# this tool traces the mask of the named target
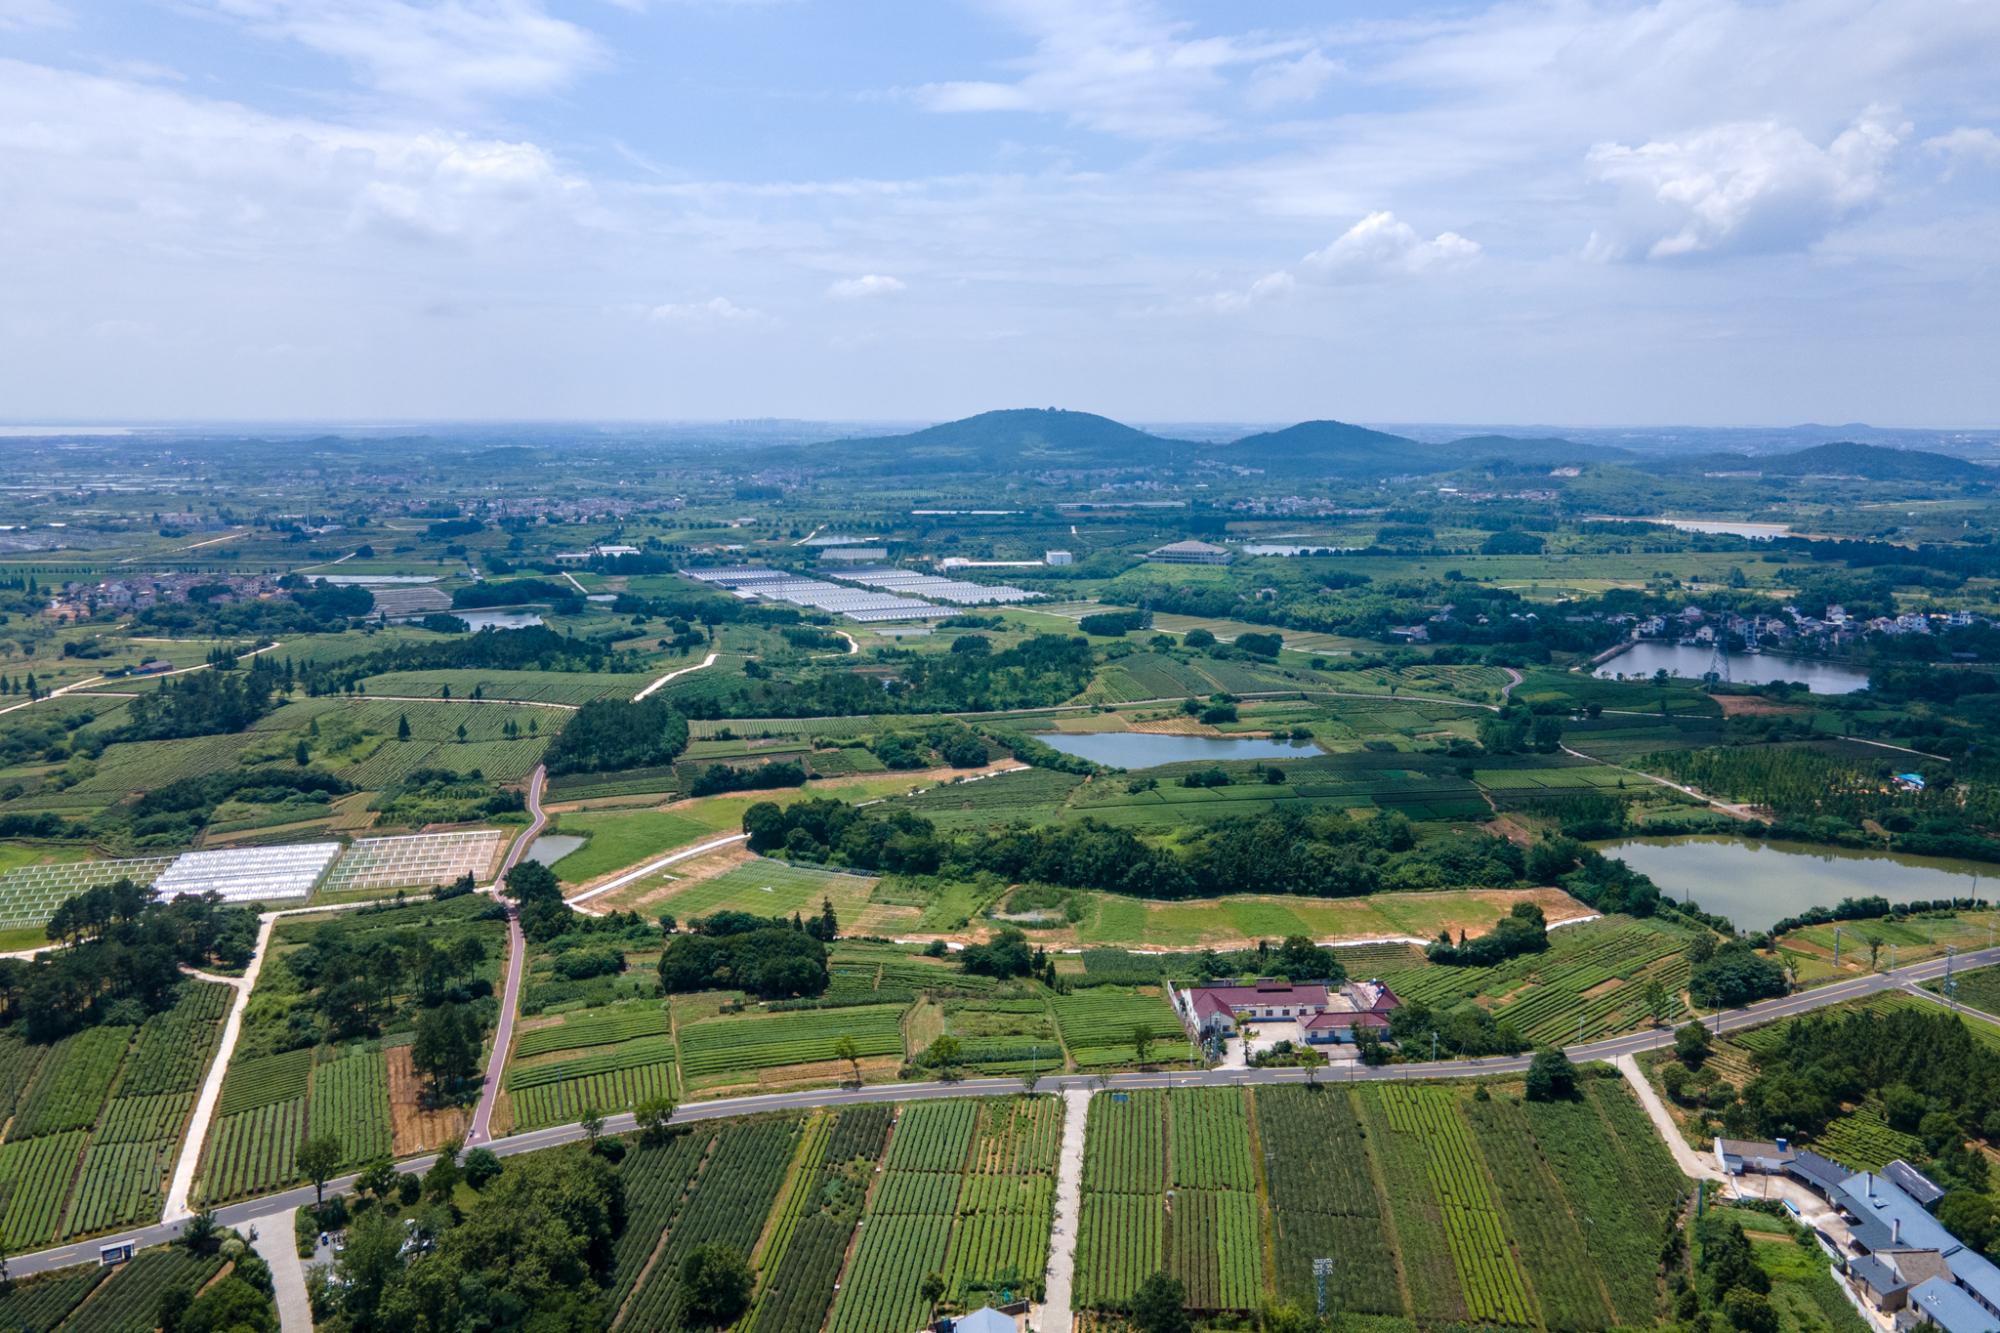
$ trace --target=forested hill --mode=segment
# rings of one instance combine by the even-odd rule
[[[1630,459],[1628,452],[1608,446],[1584,444],[1557,438],[1521,438],[1497,435],[1476,436],[1442,443],[1427,443],[1334,420],[1317,420],[1246,437],[1216,451],[1221,458],[1270,471],[1301,472],[1359,477],[1446,471],[1494,465],[1548,467]]]
[[[1539,467],[1628,459],[1624,450],[1557,439],[1527,439],[1490,435],[1443,443],[1420,443],[1405,437],[1333,420],[1315,420],[1221,444],[1197,443],[1154,435],[1095,414],[1049,408],[992,411],[903,435],[844,439],[798,451],[815,463],[856,471],[938,465],[965,471],[1082,468],[1158,467],[1221,461],[1268,471],[1354,477],[1376,477],[1409,472],[1439,472],[1493,464]]]
[[[1709,454],[1674,461],[1658,470],[1694,473],[1724,471],[1758,472],[1768,476],[1796,476],[1819,475],[1856,476],[1875,481],[1963,482],[2000,479],[2000,472],[1973,462],[1937,452],[1846,442],[1834,442],[1786,453],[1764,456],[1733,454]]]
[[[814,460],[906,466],[931,463],[954,464],[967,469],[1060,468],[1153,465],[1191,459],[1196,446],[1189,442],[1165,439],[1095,414],[1049,408],[995,410],[903,435],[841,440],[811,449]]]

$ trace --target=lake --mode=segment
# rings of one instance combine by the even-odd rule
[[[1727,654],[1729,679],[1736,683],[1765,684],[1777,681],[1803,681],[1813,693],[1844,694],[1867,687],[1868,673],[1851,666],[1776,653]],[[1712,652],[1708,647],[1644,640],[1603,663],[1592,673],[1599,678],[1647,679],[1663,667],[1671,676],[1701,680],[1711,668]]]
[[[1055,749],[1104,765],[1130,769],[1139,769],[1175,763],[1202,761],[1304,758],[1324,752],[1310,741],[1288,741],[1259,738],[1227,738],[1131,732],[1077,733],[1038,733],[1035,738]]]
[[[1665,895],[1679,901],[1691,898],[1702,910],[1728,917],[1739,930],[1756,931],[1815,906],[1832,907],[1844,898],[1878,896],[1897,903],[1960,897],[2000,897],[2000,868],[1972,862],[1778,841],[1754,842],[1726,836],[1689,836],[1665,838],[1635,838],[1597,845],[1597,849],[1651,878]]]
[[[536,838],[525,854],[526,859],[550,866],[583,846],[587,839],[577,835],[543,834]]]

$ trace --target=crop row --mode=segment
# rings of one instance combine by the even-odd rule
[[[213,1051],[233,993],[230,988],[216,983],[189,982],[176,1006],[149,1019],[141,1028],[119,1083],[120,1096],[191,1091],[198,1088]]]
[[[891,1005],[846,1007],[836,1010],[795,1011],[753,1019],[720,1019],[688,1024],[680,1029],[684,1072],[691,1076],[834,1060],[834,1044],[843,1036],[853,1038],[863,1056],[893,1055],[902,1053],[901,1006]]]
[[[607,1045],[647,1035],[667,1035],[669,1018],[663,1009],[653,1005],[622,1007],[570,1018],[562,1023],[522,1032],[515,1041],[514,1057],[523,1059],[555,1051]]]
[[[65,1234],[77,1235],[151,1219],[161,1206],[163,1180],[172,1161],[176,1145],[171,1139],[146,1143],[93,1143],[84,1155],[82,1170],[64,1227]]]
[[[1508,1230],[1531,1277],[1546,1327],[1558,1333],[1579,1333],[1611,1326],[1617,1320],[1591,1267],[1576,1260],[1588,1248],[1584,1225],[1572,1212],[1570,1202],[1552,1171],[1538,1156],[1524,1107],[1508,1098],[1468,1102],[1462,1108],[1482,1152],[1502,1187],[1496,1192],[1506,1216]]]
[[[1190,1089],[1170,1097],[1173,1185],[1178,1188],[1249,1190],[1255,1188],[1243,1094],[1235,1089]]]
[[[0,1211],[0,1245],[10,1250],[35,1247],[53,1240],[85,1137],[81,1130],[73,1130],[0,1145],[0,1193],[5,1199],[4,1211]]]
[[[315,1137],[331,1135],[342,1145],[342,1166],[357,1166],[392,1154],[393,1126],[384,1061],[380,1051],[365,1046],[318,1064],[313,1070],[310,1109],[311,1134]]]
[[[928,1311],[919,1291],[924,1276],[943,1267],[951,1229],[932,1216],[912,1215],[871,1218],[864,1227],[830,1319],[829,1333],[905,1333],[922,1325]]]
[[[965,1166],[980,1111],[976,1102],[961,1100],[916,1103],[903,1108],[894,1128],[886,1161],[888,1169],[900,1171],[958,1172]]]
[[[622,1318],[620,1328],[646,1331],[682,1327],[685,1304],[678,1277],[687,1255],[700,1246],[714,1243],[727,1244],[747,1255],[752,1250],[787,1175],[800,1125],[797,1119],[770,1118],[736,1122],[723,1128],[710,1158],[675,1221],[646,1281],[637,1288]]]
[[[506,1077],[506,1086],[509,1091],[538,1087],[672,1060],[674,1051],[672,1039],[664,1037],[646,1037],[600,1049],[574,1059],[539,1065],[509,1068]]]
[[[152,1333],[159,1325],[161,1297],[169,1290],[180,1287],[192,1293],[201,1289],[220,1269],[224,1261],[217,1256],[198,1256],[179,1246],[159,1246],[141,1251],[134,1259],[118,1268],[89,1302],[88,1319],[91,1333]]]
[[[1262,1253],[1255,1195],[1247,1193],[1195,1189],[1177,1191],[1171,1200],[1167,1223],[1170,1273],[1183,1283],[1190,1307],[1211,1310],[1249,1310],[1260,1305],[1262,1286]]]
[[[1454,1093],[1440,1088],[1387,1086],[1383,1090],[1390,1127],[1398,1132],[1415,1136],[1422,1142],[1427,1176],[1438,1205],[1469,1313],[1479,1321],[1521,1326],[1534,1321],[1525,1283],[1508,1247],[1485,1173],[1486,1169],[1457,1110]]]
[[[1157,1091],[1140,1091],[1091,1098],[1082,1187],[1088,1193],[1131,1193],[1157,1196],[1165,1190],[1165,1094]]]
[[[633,1109],[641,1100],[658,1095],[671,1095],[674,1085],[672,1062],[657,1062],[525,1087],[510,1093],[516,1130],[577,1122],[588,1112],[610,1115]]]
[[[130,1097],[122,1092],[108,1103],[93,1136],[93,1144],[137,1143],[176,1138],[193,1106],[196,1094],[192,1092],[174,1092]]]
[[[130,1044],[134,1029],[127,1026],[99,1026],[63,1038],[51,1047],[9,1132],[14,1140],[89,1126],[95,1122]]]
[[[228,1117],[269,1105],[303,1099],[307,1093],[313,1060],[312,1048],[301,1048],[274,1055],[231,1061],[217,1108],[219,1116]]]
[[[1318,1297],[1311,1261],[1336,1257],[1328,1293],[1332,1309],[1381,1314],[1403,1314],[1394,1255],[1382,1224],[1382,1209],[1370,1165],[1368,1147],[1350,1095],[1330,1090],[1267,1088],[1255,1092],[1255,1108],[1272,1208],[1277,1286],[1280,1299],[1306,1305]]]
[[[1078,1303],[1088,1308],[1124,1309],[1145,1278],[1164,1268],[1164,1215],[1160,1199],[1155,1195],[1120,1193],[1085,1193],[1082,1199],[1076,1261],[1075,1293]]]
[[[297,1178],[296,1152],[305,1130],[307,1103],[303,1095],[287,1101],[266,1103],[253,1110],[218,1117],[213,1131],[202,1186],[203,1199],[211,1203],[270,1190],[292,1183]]]
[[[714,1137],[706,1127],[671,1136],[664,1143],[639,1146],[627,1155],[620,1169],[627,1218],[613,1245],[611,1306],[619,1306],[632,1289],[681,1206],[686,1190],[701,1168]]]

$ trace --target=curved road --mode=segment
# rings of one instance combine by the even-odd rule
[[[501,891],[507,873],[519,863],[548,821],[541,799],[546,785],[546,769],[538,765],[529,780],[525,801],[532,820],[511,845],[489,892],[507,908],[509,946],[508,961],[495,1034],[479,1100],[465,1141],[468,1146],[486,1143],[490,1138],[490,1121],[499,1092],[515,1021],[525,961],[525,941],[516,907]]]
[[[673,1119],[678,1124],[764,1112],[871,1103],[1014,1094],[1022,1089],[1022,1080],[1012,1077],[830,1088],[722,1099],[680,1106]],[[1944,975],[1948,960],[1937,958],[1884,973],[1875,973],[1702,1018],[1704,1025],[1721,1034],[1896,989]],[[1036,1091],[1055,1092],[1098,1087],[1114,1090],[1178,1087],[1306,1083],[1315,1070],[1280,1068],[1170,1071],[1108,1075],[1060,1075],[1042,1079]],[[1528,1069],[1528,1055],[1353,1068],[1320,1076],[1328,1083],[1392,1081],[1512,1075]],[[96,1259],[97,1247],[112,1240],[133,1239],[141,1248],[171,1241],[182,1227],[178,1219],[8,1259],[8,1271],[19,1277]],[[1672,1045],[1673,1029],[1660,1028],[1568,1046],[1565,1052],[1575,1061],[1606,1061]],[[305,1186],[216,1209],[216,1216],[224,1225],[233,1226],[313,1202],[314,1188]],[[578,1142],[585,1137],[582,1126],[573,1124],[515,1134],[483,1144],[502,1157]],[[1962,953],[1950,965],[1967,969],[2000,962],[2000,947]],[[422,1173],[436,1161],[434,1154],[398,1162],[399,1172]],[[606,1132],[626,1132],[634,1127],[634,1117],[627,1113],[607,1118]],[[350,1174],[327,1182],[332,1191],[349,1191],[355,1178]]]

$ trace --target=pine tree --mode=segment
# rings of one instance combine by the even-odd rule
[[[407,715],[399,715],[397,737],[398,741],[408,741],[411,736],[411,729],[408,722]]]

